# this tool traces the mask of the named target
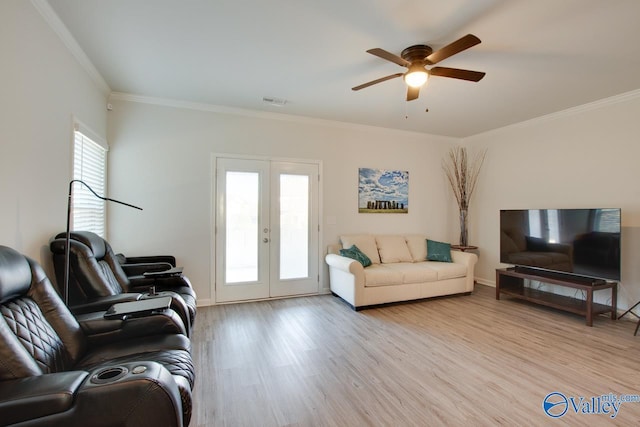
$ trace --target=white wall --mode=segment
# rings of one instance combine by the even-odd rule
[[[0,205],[0,245],[10,246],[46,265],[51,263],[48,242],[52,235],[65,229],[68,183],[71,177],[71,156],[72,118],[74,114],[101,137],[106,138],[106,95],[94,83],[30,2],[19,0],[3,0],[0,4],[0,57],[2,61],[0,68],[0,194],[2,198]]]
[[[210,276],[212,225],[211,153],[227,153],[282,158],[319,160],[323,162],[323,246],[337,242],[341,233],[369,232],[374,233],[424,232],[436,239],[450,240],[453,227],[450,199],[440,164],[443,155],[456,140],[419,134],[293,118],[275,118],[267,114],[240,115],[131,102],[126,98],[111,100],[114,108],[109,114],[110,167],[109,184],[111,196],[144,207],[144,212],[112,207],[109,218],[111,243],[116,250],[131,254],[174,253],[196,287],[201,305],[213,301]],[[358,167],[409,170],[410,209],[408,214],[359,214],[357,210]],[[325,224],[327,217],[335,217],[336,225]],[[323,286],[328,287],[328,279],[325,274]],[[327,271],[322,259],[322,270]]]
[[[111,144],[109,160],[109,195],[144,206],[144,213],[109,205],[109,237],[116,250],[132,253],[174,253],[186,268],[204,302],[210,301],[211,219],[211,153],[225,153],[323,161],[324,206],[322,218],[336,217],[336,225],[323,224],[323,246],[336,241],[341,232],[425,232],[437,240],[457,240],[457,214],[440,167],[441,160],[455,139],[299,119],[274,118],[264,114],[246,115],[153,105],[139,102],[114,101],[114,112],[105,112],[106,93],[97,86],[30,2],[19,0],[0,1],[0,196],[0,244],[10,246],[48,265],[49,259],[47,243],[52,234],[64,230],[67,186],[70,178],[72,117],[76,117]],[[640,272],[634,257],[640,253],[640,170],[639,166],[640,102],[637,93],[465,139],[462,143],[473,148],[490,148],[470,214],[470,241],[480,246],[480,260],[476,271],[478,280],[492,285],[498,263],[498,211],[503,208],[612,206],[623,208],[623,259],[619,306],[625,307],[640,299]],[[357,214],[357,167],[375,167],[410,170],[410,213],[406,215]]]
[[[481,251],[475,275],[482,283],[495,284],[495,270],[499,266],[499,210],[525,208],[569,208],[622,207],[622,278],[619,290],[619,307],[626,308],[640,299],[640,168],[640,146],[638,139],[640,132],[640,97],[638,93],[632,93],[558,114],[468,138],[463,143],[475,149],[488,148],[488,153],[477,191],[471,204],[470,242],[479,246]]]

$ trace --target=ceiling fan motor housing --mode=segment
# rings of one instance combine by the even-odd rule
[[[401,52],[401,57],[407,61],[412,63],[417,61],[424,62],[426,57],[430,55],[433,52],[431,47],[426,45],[414,45],[409,47],[408,47]]]

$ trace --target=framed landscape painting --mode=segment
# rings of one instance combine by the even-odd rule
[[[408,191],[409,171],[403,171],[366,168],[359,168],[358,201],[358,205],[359,213],[408,213]]]

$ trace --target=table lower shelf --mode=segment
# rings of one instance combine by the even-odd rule
[[[574,313],[579,315],[586,316],[588,312],[588,303],[584,300],[556,294],[535,289],[529,287],[513,288],[507,288],[501,287],[500,294],[508,295],[520,299],[561,310]],[[592,314],[595,315],[612,312],[612,307],[608,305],[592,303]]]
[[[617,297],[617,282],[609,282],[600,280],[586,281],[580,278],[567,277],[545,277],[538,274],[532,274],[514,269],[496,269],[496,299],[500,299],[500,295],[507,295],[515,298],[584,316],[587,326],[592,326],[594,316],[610,312],[612,321],[616,319]],[[532,280],[566,287],[579,290],[585,293],[586,299],[574,298],[525,286],[525,280]],[[593,301],[596,291],[603,291],[609,289],[611,293],[611,304],[598,304]]]

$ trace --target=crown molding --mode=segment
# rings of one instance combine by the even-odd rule
[[[92,79],[105,94],[109,94],[111,90],[103,77],[77,42],[55,12],[51,7],[47,0],[31,0],[31,3],[61,40],[73,56]]]
[[[595,110],[640,98],[640,89],[638,89],[581,105],[509,125],[461,138],[388,128],[300,116],[288,114],[268,112],[209,104],[154,97],[117,92],[111,92],[110,99],[176,108],[236,115],[258,118],[319,125],[368,131],[385,131],[414,136],[431,136],[457,143],[463,142],[481,135],[487,135],[521,127],[529,127]]]
[[[640,88],[629,92],[627,92],[577,106],[531,119],[494,129],[466,137],[462,140],[466,141],[482,135],[484,136],[512,129],[516,129],[522,127],[529,127],[560,119],[577,115],[583,113],[634,100],[640,98]]]
[[[460,138],[396,129],[338,121],[289,114],[268,112],[210,104],[155,97],[118,92],[112,92],[109,98],[110,101],[123,101],[161,106],[175,108],[234,115],[263,119],[285,121],[295,123],[313,124],[314,125],[365,131],[374,132],[384,131],[396,134],[402,134],[414,137],[432,137],[453,142],[457,142],[461,140]]]

